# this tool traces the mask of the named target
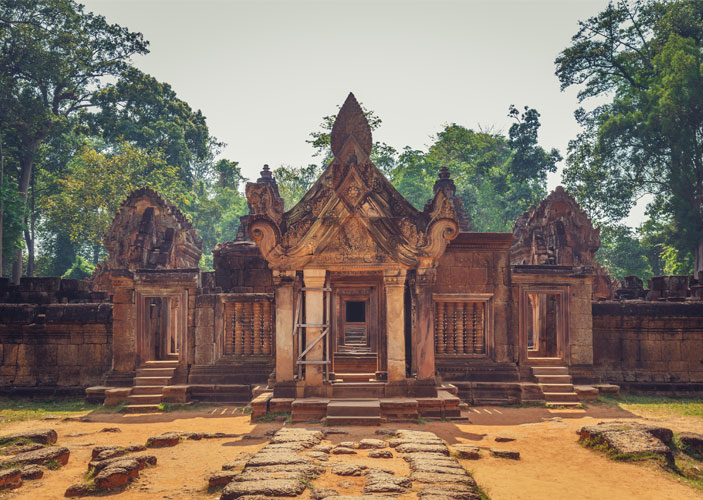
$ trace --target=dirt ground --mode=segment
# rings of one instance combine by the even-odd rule
[[[415,428],[434,432],[450,444],[465,443],[483,448],[481,459],[473,461],[462,460],[462,465],[471,472],[492,500],[510,500],[671,499],[703,499],[702,492],[652,464],[616,462],[578,444],[576,432],[581,426],[611,419],[644,418],[614,406],[596,406],[583,410],[554,410],[543,408],[476,407],[465,413],[471,422],[428,422],[422,425],[401,423],[385,424],[385,428]],[[54,428],[59,434],[58,444],[69,448],[71,452],[69,463],[58,471],[47,471],[42,480],[26,482],[20,489],[0,494],[0,498],[45,500],[62,498],[67,487],[84,479],[93,446],[143,444],[148,437],[170,431],[242,433],[262,437],[258,439],[229,438],[182,442],[175,447],[149,450],[158,460],[157,466],[142,471],[140,476],[126,491],[108,496],[129,499],[218,499],[220,494],[207,492],[207,477],[243,452],[256,452],[267,443],[264,432],[286,425],[280,422],[251,424],[248,417],[235,412],[230,406],[150,415],[90,414],[89,421],[33,420],[2,425],[0,434],[29,429]],[[363,478],[338,477],[328,472],[312,483],[317,487],[331,487],[343,494],[360,495]],[[696,417],[673,416],[649,419],[672,428],[675,432],[703,432],[703,419]],[[362,463],[395,469],[397,474],[408,474],[407,466],[401,459],[369,461],[364,449],[357,455],[333,457],[344,462]],[[334,443],[372,437],[377,427],[342,427],[349,435],[329,435],[327,440]],[[490,458],[488,448],[512,449],[521,452],[521,461]],[[99,433],[105,426],[120,427],[121,433]],[[513,437],[516,441],[505,443],[495,442],[495,436]],[[301,424],[296,427],[319,428],[319,424]],[[414,498],[415,494],[399,495],[399,500]],[[299,498],[309,498],[309,489]],[[347,481],[346,486],[338,486],[341,481]]]

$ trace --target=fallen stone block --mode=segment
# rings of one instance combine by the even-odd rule
[[[216,472],[210,475],[208,479],[208,485],[210,489],[222,487],[234,480],[234,477],[241,473],[238,471],[225,470]]]
[[[42,478],[44,474],[44,470],[40,466],[36,465],[29,465],[24,467],[20,470],[22,479],[25,480],[37,480]]]
[[[457,457],[457,458],[462,459],[475,460],[480,458],[479,448],[474,446],[466,445],[453,445],[452,449]]]
[[[686,432],[678,435],[682,444],[686,449],[686,451],[692,452],[703,456],[703,434],[699,434],[695,433]]]
[[[368,457],[371,458],[392,459],[393,457],[393,453],[389,450],[373,450],[368,453]]]
[[[495,442],[511,442],[516,440],[515,438],[506,436],[496,436],[495,438]]]
[[[355,450],[351,448],[338,446],[334,448],[331,452],[332,454],[337,455],[343,455],[358,454]]]
[[[480,495],[471,487],[465,484],[443,484],[440,486],[427,486],[422,488],[417,494],[419,499],[428,500],[438,499],[465,500],[480,500]]]
[[[498,458],[503,458],[515,460],[520,460],[520,453],[517,451],[505,450],[495,449],[491,449],[490,452],[491,456]]]
[[[16,469],[0,470],[0,490],[7,489],[14,489],[20,487],[22,484],[21,470],[14,468]]]
[[[115,461],[103,469],[94,477],[94,481],[97,488],[101,490],[110,490],[119,489],[125,486],[139,475],[140,465],[137,460],[127,458]]]
[[[367,469],[367,466],[359,464],[340,464],[332,467],[332,473],[337,475],[344,476],[362,476],[363,471]]]
[[[302,464],[308,463],[312,463],[312,459],[308,457],[291,452],[277,452],[263,453],[259,452],[247,462],[247,467],[254,467],[270,465]]]
[[[412,487],[412,483],[409,477],[397,477],[390,474],[378,472],[365,475],[366,482],[362,493],[403,493],[407,489]]]
[[[135,455],[127,458],[120,457],[99,461],[91,461],[88,466],[90,471],[97,473],[119,461],[126,460],[132,460],[136,461],[140,470],[148,466],[156,465],[157,461],[156,457],[152,455]]]
[[[312,500],[322,500],[325,498],[336,497],[340,495],[336,490],[328,488],[316,488],[311,491],[310,496]]]
[[[35,430],[19,432],[3,436],[0,437],[0,446],[4,446],[11,442],[19,440],[28,441],[45,445],[55,444],[57,440],[57,434],[55,430],[51,429],[41,429],[39,430]]]
[[[328,461],[329,459],[329,455],[325,453],[316,451],[309,451],[305,453],[305,455],[315,460],[322,461]]]
[[[303,482],[297,480],[279,479],[265,481],[256,481],[234,482],[229,483],[223,490],[220,500],[232,500],[243,496],[254,495],[260,495],[276,497],[286,496],[287,497],[298,496],[304,491],[306,486]]]
[[[299,477],[303,477],[307,479],[311,479],[324,473],[325,467],[316,464],[311,461],[310,463],[298,464],[290,464],[274,465],[251,467],[247,466],[243,472],[254,472],[262,474],[274,474],[280,472],[291,472],[296,473]]]
[[[156,436],[149,437],[146,443],[146,448],[156,448],[169,447],[176,446],[180,441],[180,434],[173,432],[169,432]]]
[[[632,431],[637,430],[645,432],[658,439],[665,444],[670,444],[673,438],[673,433],[670,429],[659,426],[649,424],[645,424],[637,422],[615,421],[611,422],[601,422],[594,426],[585,426],[580,429],[579,434],[581,440],[592,439],[597,441],[604,432],[615,431]]]
[[[102,429],[98,432],[105,433],[117,433],[121,432],[121,429],[117,427],[106,427]]]
[[[439,445],[423,444],[408,443],[404,443],[399,445],[395,447],[396,451],[403,454],[412,453],[435,453],[445,455],[449,455],[448,448],[443,444]]]
[[[414,482],[432,484],[461,484],[468,485],[472,487],[476,487],[476,484],[472,477],[464,472],[463,474],[436,474],[425,472],[413,472],[410,479]]]
[[[312,450],[313,451],[321,452],[329,454],[334,447],[334,445],[324,444],[320,444],[313,447]]]
[[[69,448],[51,446],[30,451],[18,454],[13,457],[0,462],[0,468],[11,466],[11,465],[20,466],[35,464],[40,465],[48,465],[55,463],[61,466],[68,464],[70,453]]]
[[[358,446],[359,449],[383,449],[387,447],[387,443],[385,441],[378,439],[363,439],[359,441]]]
[[[77,497],[89,495],[93,493],[96,487],[92,484],[86,483],[78,483],[68,487],[64,494],[65,497]]]

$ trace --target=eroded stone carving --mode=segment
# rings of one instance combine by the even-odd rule
[[[373,145],[370,128],[361,108],[353,94],[349,94],[338,115],[332,130],[331,141],[334,159],[296,206],[285,212],[275,183],[266,167],[257,183],[247,183],[246,193],[251,212],[247,219],[248,235],[257,245],[273,269],[299,269],[313,261],[324,265],[345,263],[376,267],[400,264],[405,267],[432,266],[442,254],[448,242],[455,238],[460,230],[468,230],[468,223],[461,202],[455,195],[456,189],[447,169],[443,168],[434,189],[435,195],[420,212],[403,198],[371,161],[369,156]]]
[[[594,256],[600,245],[600,229],[595,229],[587,215],[579,206],[573,197],[566,192],[563,187],[559,186],[536,207],[532,207],[517,219],[513,227],[514,242],[511,249],[511,263],[515,265],[553,265],[594,266]]]
[[[108,289],[106,280],[107,276],[106,271],[112,270],[163,269],[190,269],[197,268],[202,254],[202,241],[186,217],[176,206],[164,199],[152,189],[142,188],[131,193],[121,205],[104,239],[104,243],[109,255],[108,259],[97,267],[94,276],[96,289]]]

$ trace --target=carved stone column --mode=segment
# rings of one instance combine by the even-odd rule
[[[384,280],[386,311],[387,366],[388,381],[397,381],[406,379],[405,338],[405,312],[404,301],[406,270],[400,269],[396,270],[389,270],[384,272]]]
[[[306,269],[303,271],[304,283],[306,288],[305,295],[306,299],[305,304],[305,324],[322,324],[324,317],[324,293],[321,289],[325,286],[326,270],[322,269]],[[305,368],[306,371],[305,380],[305,386],[321,386],[323,381],[323,366],[319,364],[308,364]],[[323,342],[319,341],[308,353],[305,359],[308,361],[321,361],[324,359]],[[308,327],[306,330],[306,339],[308,347],[320,334],[323,328],[315,327]],[[321,290],[311,290],[316,288]]]
[[[294,285],[295,271],[274,271],[273,274],[276,291],[275,301],[276,313],[276,320],[275,333],[276,337],[275,352],[276,360],[275,364],[276,382],[294,381],[294,348],[293,343],[294,299]]]
[[[430,268],[418,269],[415,285],[416,297],[417,302],[415,311],[416,317],[415,325],[416,329],[413,340],[414,344],[414,358],[417,369],[417,378],[421,380],[435,377],[434,326],[434,315],[432,295],[437,270]]]

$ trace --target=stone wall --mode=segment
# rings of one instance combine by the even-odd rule
[[[92,291],[89,281],[45,277],[39,278],[22,278],[20,285],[11,285],[8,279],[0,279],[0,392],[31,393],[75,392],[82,393],[82,388],[101,383],[103,376],[110,368],[112,357],[112,304],[106,302],[108,294]]]
[[[513,302],[510,273],[510,245],[512,241],[512,235],[508,233],[462,233],[448,246],[444,255],[440,258],[434,290],[438,294],[490,294],[491,323],[487,325],[486,356],[437,356],[436,361],[437,372],[447,380],[514,380],[517,375],[514,364],[517,359],[517,325],[513,318]]]
[[[620,384],[625,388],[647,390],[703,390],[703,302],[602,301],[592,303],[593,319],[594,362],[596,369],[604,381]]]
[[[3,319],[0,325],[0,392],[12,387],[18,392],[52,391],[61,387],[63,392],[71,388],[80,389],[88,386],[101,384],[104,375],[110,368],[112,357],[112,305],[108,303],[84,303],[80,304],[0,304],[0,315]]]

